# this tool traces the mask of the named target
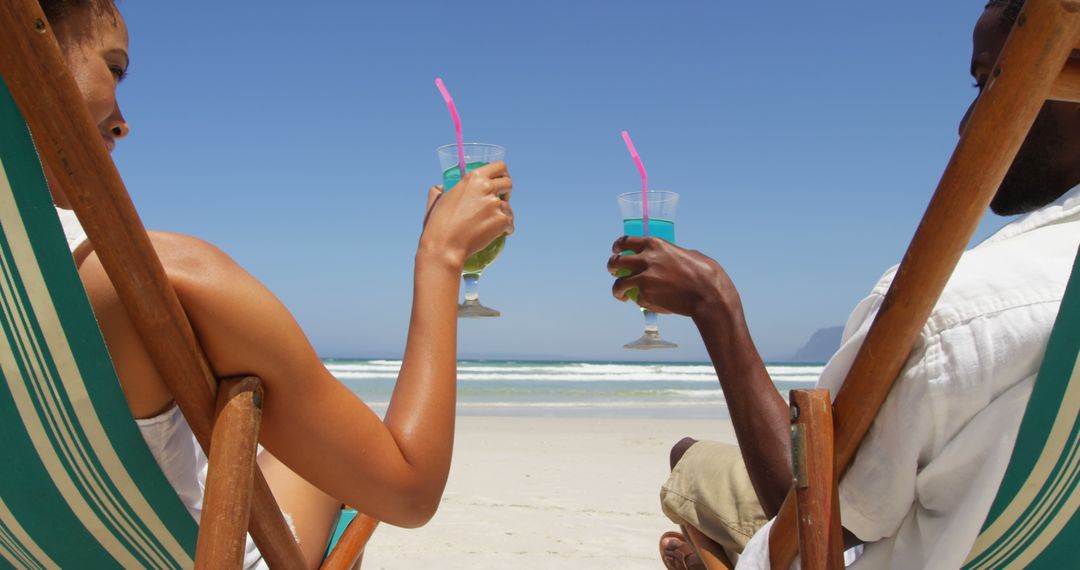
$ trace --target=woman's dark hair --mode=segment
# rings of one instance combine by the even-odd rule
[[[57,25],[65,19],[69,14],[90,8],[97,10],[109,10],[114,4],[114,0],[38,0],[41,7],[46,17],[53,26]]]
[[[107,12],[113,8],[115,0],[38,0],[39,4],[52,27],[57,33],[63,45],[65,34],[65,23],[70,15],[84,11],[89,10],[93,13]],[[70,29],[66,31],[76,31]]]

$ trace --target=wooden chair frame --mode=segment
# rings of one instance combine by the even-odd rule
[[[5,0],[0,7],[0,71],[32,131],[42,163],[63,187],[104,268],[142,338],[153,361],[210,460],[205,503],[196,554],[196,568],[239,568],[243,560],[245,532],[249,529],[267,563],[274,568],[303,568],[301,553],[263,475],[254,462],[261,414],[262,390],[256,377],[217,382],[111,159],[84,104],[80,91],[69,73],[49,23],[35,0]],[[377,522],[360,514],[350,526],[338,547],[324,563],[323,568],[351,568],[357,561]]]
[[[839,516],[834,516],[836,484],[850,462],[907,359],[913,345],[1038,114],[1047,100],[1080,102],[1080,62],[1068,61],[1072,52],[1080,47],[1080,3],[1076,0],[1027,0],[1003,49],[879,311],[832,407],[834,423],[818,422],[806,438],[831,440],[818,449],[819,454],[833,448],[833,462],[813,463],[806,453],[807,446],[799,447],[796,465],[819,466],[821,470],[808,476],[826,489],[796,485],[785,501],[770,532],[770,557],[773,568],[789,568],[799,550],[797,539],[804,542],[801,561],[803,569],[842,568],[844,563],[834,555],[841,547]],[[808,399],[820,399],[821,394],[792,391],[792,404],[801,408]]]

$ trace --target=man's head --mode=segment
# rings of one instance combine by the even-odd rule
[[[1000,215],[1020,214],[1039,208],[1055,200],[1080,182],[1080,104],[1060,102],[1047,102],[1041,111],[991,204],[991,210]],[[1023,5],[1025,0],[990,0],[974,31],[971,72],[980,93],[990,77],[998,57]],[[961,131],[970,114],[970,108],[962,123]],[[1072,57],[1080,59],[1075,52]]]

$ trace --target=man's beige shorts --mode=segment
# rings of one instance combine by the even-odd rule
[[[664,514],[676,524],[693,526],[718,543],[734,562],[752,536],[767,520],[754,490],[740,452],[737,446],[711,441],[699,441],[690,447],[677,464],[661,490],[660,498]]]

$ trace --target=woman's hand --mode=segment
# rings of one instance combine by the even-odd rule
[[[497,161],[468,172],[450,192],[442,192],[438,185],[429,189],[428,206],[423,233],[420,240],[419,250],[444,256],[459,268],[464,265],[465,258],[486,246],[497,237],[512,234],[514,230],[514,215],[509,203],[512,190],[512,182],[504,162]]]
[[[662,239],[650,237],[624,236],[615,241],[612,247],[614,253],[606,266],[612,275],[622,275],[613,284],[612,295],[625,302],[629,289],[638,289],[637,303],[642,307],[659,313],[674,313],[695,318],[707,310],[728,309],[739,307],[738,293],[723,268],[714,260],[699,252],[681,248]],[[632,250],[633,255],[621,253]]]

